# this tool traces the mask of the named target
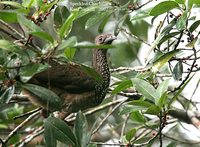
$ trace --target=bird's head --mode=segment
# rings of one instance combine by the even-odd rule
[[[111,44],[113,40],[117,39],[115,38],[117,37],[111,34],[100,34],[102,35],[98,35],[95,39],[95,44],[99,45],[102,44]]]

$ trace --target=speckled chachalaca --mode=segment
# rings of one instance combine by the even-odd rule
[[[78,64],[72,63],[59,64],[59,63],[52,60],[48,61],[52,68],[47,69],[47,70],[37,74],[28,82],[31,83],[48,88],[59,96],[62,100],[62,109],[59,117],[63,119],[63,116],[67,116],[68,114],[96,106],[100,104],[103,100],[107,92],[109,86],[110,80],[110,74],[108,65],[107,60],[107,49],[93,49],[93,61],[92,65],[96,72],[102,77],[100,81],[95,80],[94,78],[84,71],[82,67]],[[106,44],[110,44],[117,38],[110,34],[104,34],[102,35],[98,35],[95,39],[95,44],[99,45]],[[32,102],[41,107],[48,110],[48,106],[45,104],[41,104],[37,98],[31,97],[29,94],[29,98]],[[25,94],[28,94],[26,90]]]

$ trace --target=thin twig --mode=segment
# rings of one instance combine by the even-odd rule
[[[28,117],[20,124],[12,131],[10,133],[6,138],[4,142],[7,143],[16,132],[20,129],[31,120],[32,120],[32,118],[36,116],[41,112],[38,111],[32,114]]]
[[[44,132],[44,128],[42,127],[37,128],[32,134],[31,134],[27,136],[23,139],[19,141],[16,145],[16,146],[20,147],[24,147],[24,146],[35,138],[40,135]]]
[[[28,116],[36,112],[41,110],[43,108],[37,108],[33,110],[32,110],[20,115],[14,117],[14,120],[24,117]]]
[[[0,23],[4,25],[5,26],[14,33],[21,37],[23,39],[25,39],[25,37],[14,28],[2,20],[0,18]]]
[[[99,129],[108,117],[120,106],[129,98],[125,98],[127,99],[124,99],[112,109],[112,111],[107,114],[104,118],[99,124],[93,131],[92,134],[95,134]]]

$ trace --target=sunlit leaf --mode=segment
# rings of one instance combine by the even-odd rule
[[[179,6],[176,2],[172,1],[166,1],[162,2],[158,4],[150,11],[150,15],[155,16],[162,14],[166,12],[168,12],[173,9],[178,7]]]
[[[66,37],[70,32],[72,28],[72,25],[74,21],[77,17],[79,13],[79,9],[74,9],[64,23],[61,27],[59,31],[60,36],[62,39]]]
[[[185,4],[185,1],[187,0],[176,0],[174,1],[180,4]]]
[[[176,23],[176,28],[179,30],[184,30],[186,28],[187,18],[187,11],[185,11],[178,19]]]
[[[154,105],[153,105],[149,107],[145,113],[154,115],[158,115],[159,114],[161,110],[158,106]]]
[[[1,10],[0,11],[0,19],[4,21],[9,23],[13,23],[17,22],[17,12],[15,11]]]
[[[135,78],[133,79],[132,80],[133,84],[138,92],[139,92],[146,98],[154,102],[159,98],[159,94],[153,86],[149,83],[144,80]]]
[[[16,8],[23,9],[23,7],[20,3],[9,1],[0,1],[0,4],[8,5],[12,6]]]
[[[146,9],[148,10],[141,10],[143,11],[137,10],[139,11],[135,13],[137,14],[135,14],[132,16],[131,16],[130,20],[133,21],[139,20],[149,17],[149,14],[151,9]]]
[[[171,51],[163,55],[157,60],[154,62],[152,67],[151,68],[152,72],[157,73],[160,69],[162,67],[176,54],[179,50],[174,50],[172,51]]]
[[[131,140],[135,135],[137,130],[135,128],[130,130],[126,133],[126,135],[125,136],[127,141],[131,141]]]
[[[127,80],[123,81],[116,86],[118,87],[114,87],[116,88],[112,91],[112,94],[116,94],[132,86],[132,81],[130,80]]]
[[[25,52],[24,51],[20,49],[20,47],[15,44],[14,43],[7,40],[0,40],[0,49],[2,49],[6,51],[9,51],[19,53]]]
[[[130,118],[133,122],[145,123],[146,121],[144,115],[142,114],[138,111],[135,111],[131,113]]]
[[[54,40],[52,36],[46,32],[33,32],[29,33],[32,34],[34,36],[39,37],[39,38],[52,43],[54,42]]]
[[[160,95],[160,96],[165,92],[168,90],[169,80],[170,79],[168,79],[164,81],[158,85],[157,91]]]
[[[127,114],[137,111],[143,110],[147,110],[148,108],[149,107],[141,106],[127,105],[126,105],[122,107],[122,109],[119,114],[121,115],[126,114]]]
[[[65,56],[70,60],[72,60],[75,54],[76,50],[76,48],[70,47],[68,48],[66,48],[64,54],[65,52]]]
[[[166,106],[166,101],[168,97],[167,92],[166,92],[162,94],[156,105],[160,107],[161,109],[165,104]]]
[[[193,6],[193,5],[197,4],[195,5],[200,5],[200,1],[198,0],[188,0],[188,7],[190,10]]]

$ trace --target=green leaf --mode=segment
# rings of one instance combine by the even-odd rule
[[[175,95],[170,101],[168,104],[168,107],[170,107],[173,102],[177,99],[180,94],[191,80],[192,79],[194,75],[188,79],[187,82],[185,82]]]
[[[178,19],[176,23],[176,28],[181,31],[182,30],[186,29],[187,15],[187,11],[185,11]]]
[[[11,51],[11,50],[13,47],[15,45],[6,40],[0,40],[0,48],[6,50]]]
[[[37,64],[32,63],[28,64],[28,65],[21,68],[20,67],[20,71],[19,74],[22,81],[22,82],[26,82],[36,74],[45,70],[49,68],[49,65],[47,64]]]
[[[127,114],[137,111],[143,110],[147,110],[148,108],[149,107],[141,106],[136,106],[130,105],[126,105],[122,107],[122,109],[119,114],[121,115],[126,114]]]
[[[76,139],[72,131],[68,125],[64,121],[54,117],[52,117],[51,116],[47,118],[44,124],[45,129],[44,134],[45,132],[45,139],[46,143],[50,144],[51,143],[55,144],[55,139],[60,141],[66,144],[71,145],[74,147],[76,146]]]
[[[171,31],[173,27],[176,23],[176,21],[174,18],[162,31],[158,36],[154,42],[152,44],[149,50],[151,51],[159,44],[160,44],[161,39],[165,37],[166,35],[167,34]]]
[[[180,4],[185,4],[185,1],[187,0],[176,0],[174,1]]]
[[[70,16],[69,16],[61,27],[59,31],[60,36],[62,39],[66,37],[70,32],[72,28],[72,25],[74,21],[77,17],[79,13],[79,9],[75,9],[71,12]]]
[[[3,4],[12,6],[16,8],[23,9],[23,7],[20,3],[9,1],[2,1],[1,0],[0,5]]]
[[[35,0],[23,0],[22,4],[23,6],[28,8],[28,9],[33,6],[36,2]]]
[[[167,34],[163,36],[162,37],[159,41],[158,46],[159,46],[164,42],[169,40],[169,39],[174,37],[178,35],[179,34],[181,33],[179,32],[173,32],[168,34]]]
[[[89,147],[98,147],[97,144],[93,143],[90,143],[86,146]]]
[[[155,16],[157,16],[166,12],[168,12],[173,9],[179,7],[179,6],[176,2],[172,1],[166,1],[162,2],[158,4],[150,11],[150,15]]]
[[[126,80],[121,82],[116,86],[118,87],[115,87],[115,88],[112,92],[111,94],[116,94],[132,86],[133,86],[132,83],[132,81],[130,80]]]
[[[25,93],[29,93],[35,98],[30,100],[34,103],[34,104],[39,106],[43,108],[48,110],[55,111],[60,110],[62,106],[62,100],[53,92],[52,91],[40,86],[32,84],[25,84],[21,86],[28,91],[25,91]]]
[[[160,84],[159,85],[157,89],[158,94],[159,92],[160,97],[162,97],[160,96],[168,90],[169,80],[170,79],[168,79],[164,81]]]
[[[147,102],[149,101],[139,100],[135,100],[129,103],[131,105],[140,106],[147,107],[147,108],[153,105],[151,104],[153,103]]]
[[[160,109],[161,108],[165,105],[166,105],[166,101],[168,96],[166,91],[165,93],[163,93],[159,100],[157,104],[157,107],[158,105]]]
[[[32,34],[34,36],[39,37],[39,38],[52,43],[54,42],[54,40],[52,36],[46,32],[30,32],[30,34]]]
[[[98,32],[101,33],[103,33],[104,28],[108,21],[111,16],[112,13],[111,13],[107,15],[100,24],[98,28]]]
[[[17,22],[17,12],[15,11],[8,10],[10,11],[6,10],[0,10],[0,19],[4,21],[9,23],[13,23]]]
[[[176,53],[180,51],[178,50],[174,50],[169,52],[168,52],[160,57],[159,59],[154,62],[152,68],[151,66],[151,70],[153,73],[157,73],[160,69],[162,67],[176,54],[178,54]]]
[[[180,81],[178,80],[182,80],[183,69],[183,65],[181,61],[178,61],[178,62],[175,66],[173,70],[173,77],[174,79]]]
[[[190,27],[189,30],[191,33],[197,29],[200,24],[200,20],[195,21]]]
[[[12,97],[14,93],[15,89],[15,87],[13,86],[11,86],[8,88],[1,94],[0,99],[0,105],[3,104],[8,103]]]
[[[93,26],[99,22],[104,18],[108,17],[111,13],[110,11],[102,11],[104,12],[101,11],[97,13],[96,13],[87,20],[85,25],[85,29],[91,28]]]
[[[136,13],[137,14],[135,14],[132,16],[131,16],[130,20],[133,21],[139,20],[149,17],[149,14],[151,9],[146,9],[148,10],[144,10],[140,11],[139,9]]]
[[[135,78],[133,79],[132,80],[134,87],[135,85],[136,90],[140,92],[144,97],[154,102],[159,98],[159,94],[153,86],[149,83],[144,80]]]
[[[160,112],[161,111],[159,107],[155,105],[153,105],[149,107],[145,113],[153,115],[158,115]]]
[[[121,113],[120,111],[120,115],[121,115],[125,114],[130,113],[141,110],[147,110],[150,106],[154,105],[151,103],[146,101],[140,100],[135,100],[129,103],[123,107]]]
[[[178,20],[174,19],[162,30],[161,34],[165,35],[170,32],[176,23],[177,21]]]
[[[69,48],[66,48],[64,54],[65,52],[65,56],[70,60],[72,60],[75,54],[76,50],[76,48],[71,48],[73,47]]]
[[[58,50],[62,50],[68,47],[74,47],[77,43],[77,38],[74,36],[71,37],[66,40],[63,40],[61,44],[58,46]]]
[[[44,123],[44,138],[47,146],[50,147],[56,147],[57,146],[56,137],[55,139],[54,129],[51,124],[51,123],[47,121],[52,121],[48,119],[50,118],[47,118]]]
[[[130,130],[126,133],[125,137],[126,139],[126,140],[130,142],[131,140],[135,135],[137,131],[135,128]]]
[[[56,28],[60,28],[61,27],[61,23],[62,25],[68,17],[69,17],[70,13],[66,6],[59,6],[55,9],[54,16],[54,23],[56,26]]]
[[[56,51],[56,54],[63,54],[66,49],[69,48],[74,47],[77,43],[77,38],[74,36],[71,37],[66,40],[63,40],[62,42],[58,47]]]
[[[192,41],[185,45],[186,47],[193,48],[195,45],[198,39],[198,37],[195,37]]]
[[[194,6],[193,5],[197,4],[195,5],[200,5],[200,1],[198,0],[188,0],[188,9],[190,9]]]
[[[88,142],[89,144],[87,129],[87,121],[85,116],[79,111],[77,114],[75,122],[75,133],[77,140],[77,147],[79,146],[79,147],[83,146],[87,146]]]
[[[130,118],[133,122],[145,123],[146,121],[144,116],[138,111],[135,111],[131,113]]]
[[[29,20],[24,16],[21,14],[20,13],[17,17],[18,21],[20,25],[26,27],[27,28],[29,32],[27,33],[32,32],[43,32],[43,30],[38,26],[30,20]]]
[[[95,5],[92,5],[80,10],[80,13],[78,14],[78,18],[82,17],[92,12],[98,11],[99,9],[99,5],[97,4],[93,4]]]
[[[19,53],[21,53],[22,49],[21,51],[20,47],[13,43],[6,40],[0,40],[0,49],[2,49],[8,51]]]
[[[172,142],[170,143],[165,147],[177,147],[177,142]]]
[[[115,48],[115,45],[109,45],[111,44],[107,45],[99,45],[88,43],[83,42],[79,43],[73,47],[78,48],[85,48],[89,49],[87,48],[92,49],[98,48],[102,49],[106,49]]]
[[[81,63],[81,68],[89,75],[93,78],[98,82],[102,81],[103,79],[103,78],[100,74],[95,71],[97,70],[94,70],[94,69],[82,64]]]

